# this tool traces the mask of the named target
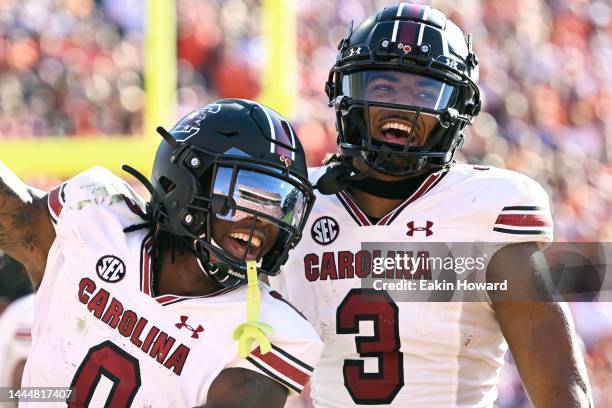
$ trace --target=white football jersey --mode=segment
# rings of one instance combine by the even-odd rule
[[[237,358],[237,343],[232,338],[233,329],[246,320],[246,288],[228,289],[212,296],[190,297],[170,295],[156,296],[152,291],[153,266],[150,254],[151,238],[147,230],[124,233],[124,227],[141,223],[142,200],[126,183],[105,169],[97,167],[79,175],[49,193],[49,209],[57,236],[50,250],[43,280],[37,293],[32,350],[25,369],[23,386],[53,387],[73,387],[79,400],[88,406],[191,407],[205,403],[209,386],[221,371],[230,367],[241,367],[259,372],[276,380],[294,393],[299,393],[308,380],[321,352],[322,344],[313,328],[277,294],[262,284],[260,320],[271,325],[275,331],[271,337],[272,351],[263,355],[257,346],[246,359]]]
[[[31,333],[34,315],[34,295],[32,294],[19,298],[11,303],[0,316],[0,363],[0,387],[13,387],[13,375],[16,364],[27,359],[30,349],[32,340]]]
[[[271,280],[272,287],[278,290],[315,325],[325,344],[323,354],[312,378],[312,396],[316,406],[327,408],[368,405],[395,407],[491,407],[497,396],[496,386],[507,347],[487,296],[468,302],[397,302],[385,291],[362,287],[362,278],[372,278],[375,254],[361,244],[368,242],[369,248],[376,248],[376,243],[443,242],[474,242],[493,243],[495,250],[510,242],[547,241],[552,240],[552,224],[547,195],[538,184],[524,175],[502,169],[465,165],[453,165],[450,170],[431,174],[411,197],[373,225],[347,192],[326,196],[319,194],[300,243],[292,252],[282,274]],[[432,281],[426,270],[415,269],[412,281]],[[312,171],[311,178],[313,185],[325,171],[325,167]]]

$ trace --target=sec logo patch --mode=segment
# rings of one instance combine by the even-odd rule
[[[106,282],[113,283],[120,281],[124,277],[126,272],[126,268],[124,262],[119,258],[115,256],[111,255],[107,255],[102,257],[97,261],[96,266],[96,271],[99,278]]]
[[[330,244],[335,241],[339,234],[339,225],[332,217],[324,216],[319,218],[313,223],[311,231],[311,235],[314,240],[318,243],[322,245],[326,245]]]

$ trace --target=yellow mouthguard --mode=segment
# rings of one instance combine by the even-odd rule
[[[246,262],[247,266],[247,321],[236,327],[233,333],[233,339],[238,342],[238,355],[242,358],[246,358],[252,350],[252,344],[254,341],[258,343],[262,354],[268,353],[271,349],[271,345],[269,337],[273,334],[273,329],[269,324],[259,321],[261,297],[258,282],[256,261],[252,260]]]

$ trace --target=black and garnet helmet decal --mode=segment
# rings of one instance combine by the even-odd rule
[[[268,223],[278,228],[278,237],[271,248],[260,260],[259,272],[276,275],[281,265],[286,262],[289,250],[299,242],[305,222],[314,202],[312,187],[309,182],[304,151],[292,127],[283,117],[271,109],[252,101],[237,99],[223,99],[202,107],[185,116],[172,128],[158,148],[152,172],[152,184],[155,194],[152,205],[154,218],[165,232],[188,240],[193,245],[195,253],[204,272],[220,284],[229,287],[246,283],[246,262],[249,252],[258,246],[257,224]],[[211,230],[213,218],[242,224],[247,229],[240,235],[245,250],[240,254],[232,253],[215,241]]]
[[[465,37],[460,29],[441,12],[428,6],[401,3],[384,9],[366,20],[355,29],[351,23],[347,37],[339,42],[337,59],[329,74],[326,90],[331,106],[335,107],[339,145],[344,156],[360,154],[372,166],[381,148],[381,143],[371,137],[378,123],[374,123],[372,112],[376,111],[391,118],[399,117],[393,126],[407,132],[407,143],[389,144],[384,150],[390,159],[376,165],[376,169],[385,173],[397,175],[414,173],[433,166],[444,166],[450,162],[455,151],[462,141],[464,129],[480,111],[480,93],[478,87],[478,60],[472,49],[471,35]],[[415,140],[425,117],[435,120],[436,126],[418,144]],[[390,81],[419,87],[412,95],[403,88],[393,89],[395,85]],[[403,159],[404,167],[394,168],[393,159]],[[372,85],[372,81],[387,81],[381,86]]]

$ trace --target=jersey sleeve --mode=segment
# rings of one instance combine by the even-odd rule
[[[144,205],[141,198],[122,180],[108,170],[101,167],[95,167],[80,174],[52,189],[48,195],[48,209],[51,220],[58,236],[65,238],[78,235],[78,231],[87,227],[88,223],[98,221],[101,213],[118,212],[122,211],[124,215],[135,220],[141,215],[141,209]]]
[[[273,335],[271,336],[272,350],[266,354],[262,353],[259,347],[254,348],[246,359],[236,359],[228,366],[250,369],[271,378],[287,388],[290,395],[300,394],[309,381],[315,366],[318,362],[323,348],[323,344],[316,332],[304,317],[281,297],[278,293],[267,290],[265,294],[262,287],[262,301],[261,320],[273,326]]]
[[[493,242],[531,242],[548,243],[553,240],[553,224],[548,195],[538,183],[528,177],[524,176],[512,184],[512,188],[508,188],[506,199],[498,213],[492,228]]]

